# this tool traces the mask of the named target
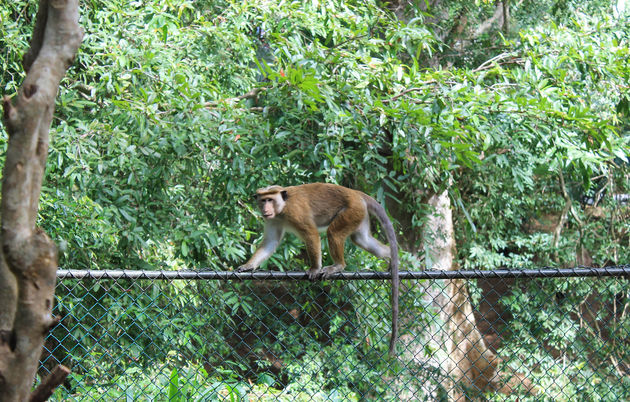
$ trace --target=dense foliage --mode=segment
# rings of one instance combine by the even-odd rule
[[[410,254],[404,255],[408,269],[419,269],[420,235],[429,195],[448,189],[455,211],[459,257],[463,268],[604,265],[630,261],[628,206],[614,196],[630,193],[628,158],[630,143],[630,19],[614,14],[609,2],[521,2],[513,7],[513,25],[503,35],[493,30],[469,42],[451,33],[464,17],[478,22],[492,15],[492,2],[453,2],[428,12],[415,7],[398,16],[380,1],[272,2],[189,0],[153,1],[93,0],[82,2],[81,22],[87,32],[75,63],[60,89],[41,207],[40,225],[62,246],[61,265],[66,268],[189,269],[227,270],[241,262],[260,238],[251,195],[256,188],[273,183],[290,185],[313,181],[337,182],[373,194],[397,217]],[[22,80],[21,56],[26,49],[35,10],[34,2],[19,0],[0,5],[0,80],[4,94],[12,94]],[[301,269],[300,243],[290,237],[265,267],[286,270]],[[239,294],[239,287],[221,296],[232,300],[233,310],[261,308]],[[378,261],[353,249],[349,266],[381,269]],[[213,312],[217,346],[221,344],[231,312]],[[283,334],[288,345],[301,342],[294,334]],[[388,286],[382,286],[377,297],[386,299]],[[544,283],[552,295],[558,282]],[[385,323],[370,323],[386,334]],[[127,315],[147,313],[131,309]],[[176,303],[159,309],[177,309]]]

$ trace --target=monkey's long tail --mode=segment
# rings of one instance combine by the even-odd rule
[[[392,357],[395,355],[395,347],[398,337],[399,292],[399,265],[398,246],[394,228],[392,223],[385,210],[376,200],[369,196],[365,195],[365,199],[369,213],[376,216],[384,230],[390,247],[390,262],[389,266],[391,274],[392,286],[391,302],[392,310],[392,330],[389,348],[389,356]]]

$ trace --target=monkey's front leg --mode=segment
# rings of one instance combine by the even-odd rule
[[[237,271],[240,272],[251,271],[256,269],[273,254],[282,239],[284,232],[282,226],[269,223],[265,225],[263,240],[260,246],[248,261],[244,264],[238,267]]]

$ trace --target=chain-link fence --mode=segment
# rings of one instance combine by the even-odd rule
[[[401,273],[400,332],[396,358],[387,357],[391,315],[389,274],[377,272],[343,273],[329,281],[307,282],[305,273],[266,273],[130,271],[59,271],[56,312],[63,318],[47,339],[39,374],[44,375],[59,362],[72,368],[72,375],[54,394],[53,400],[145,400],[168,401],[209,400],[446,400],[463,397],[475,400],[630,400],[630,265],[601,269],[547,269],[527,271],[430,271]]]

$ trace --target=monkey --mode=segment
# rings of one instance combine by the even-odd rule
[[[344,251],[344,244],[348,236],[355,244],[379,258],[389,260],[392,284],[391,304],[392,308],[392,330],[388,354],[393,357],[398,334],[399,264],[398,245],[393,225],[385,210],[375,199],[360,191],[329,183],[312,183],[295,186],[285,187],[274,185],[258,189],[255,196],[265,223],[262,242],[249,260],[238,268],[238,272],[255,270],[274,253],[286,231],[296,235],[304,241],[310,264],[308,275],[310,280],[325,279],[345,268]],[[373,215],[379,220],[389,243],[389,248],[371,235],[369,215]],[[330,254],[334,265],[322,267],[320,231],[326,231]]]

